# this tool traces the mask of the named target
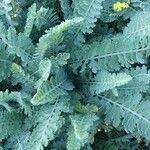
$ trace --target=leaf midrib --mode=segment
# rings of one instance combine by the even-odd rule
[[[44,94],[44,96],[43,96],[39,99],[38,103],[42,101],[46,96],[57,88],[61,86],[67,79],[64,80],[57,85],[55,86],[49,91]]]
[[[76,63],[89,60],[99,59],[109,57],[121,55],[126,54],[135,53],[143,51],[148,51],[146,50],[150,49],[150,46],[148,47],[137,50],[124,51],[122,52],[111,53],[103,55],[92,57],[90,57],[86,59],[85,58],[78,60],[73,61],[69,63],[70,65]]]
[[[125,111],[129,112],[140,119],[141,119],[148,123],[149,124],[150,124],[150,120],[149,120],[141,115],[142,114],[139,114],[131,109],[128,108],[116,102],[112,101],[112,100],[100,95],[98,96],[103,99],[104,101],[104,99],[110,103],[112,103],[112,104],[117,106],[123,109],[123,110],[127,110]]]

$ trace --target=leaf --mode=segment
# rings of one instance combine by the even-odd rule
[[[70,26],[74,26],[73,25],[78,23],[82,21],[84,19],[77,17],[79,18],[75,18],[71,20],[66,20],[66,21],[61,23],[61,24],[56,26],[52,28],[49,29],[51,30],[46,30],[46,32],[45,30],[46,34],[42,36],[39,40],[39,43],[37,45],[37,51],[36,55],[40,57],[38,58],[43,58],[45,53],[47,49],[49,49],[54,45],[60,41],[62,40],[63,36],[63,32],[67,30]]]
[[[69,91],[73,89],[73,86],[69,79],[68,80],[66,74],[62,71],[61,73],[61,71],[57,73],[55,77],[52,77],[50,81],[47,81],[43,82],[43,84],[37,89],[37,93],[35,94],[31,100],[31,102],[33,105],[37,105],[44,104],[50,102],[48,103],[53,103],[57,98],[64,95],[68,95],[68,92],[66,91]]]
[[[24,118],[23,114],[15,112],[16,111],[9,113],[11,112],[4,111],[0,111],[0,121],[1,119],[0,128],[0,140],[7,138],[10,135],[14,135],[20,132],[21,132],[23,121],[23,116]]]
[[[35,3],[29,8],[29,10],[28,11],[26,23],[24,31],[25,35],[29,37],[31,33],[33,26],[35,22],[35,20],[37,16],[36,7],[37,7]]]
[[[7,45],[7,50],[11,55],[15,55],[19,57],[25,65],[29,63],[30,63],[34,49],[34,46],[30,38],[26,36],[22,33],[20,33],[17,35],[15,28],[11,27],[8,30],[8,34],[6,36],[7,39],[2,38],[3,42]]]
[[[20,105],[21,109],[23,109],[25,113],[25,114],[30,115],[31,115],[31,111],[32,113],[31,108],[29,102],[28,103],[25,99],[26,97],[22,94],[19,92],[10,92],[10,94],[8,90],[4,91],[6,92],[0,91],[0,106],[3,106],[6,110],[10,112],[14,110],[13,109],[9,103],[10,102],[16,102]]]
[[[102,42],[96,41],[92,42],[91,44],[85,45],[84,44],[82,48],[76,49],[72,48],[71,55],[71,59],[69,64],[71,65],[75,73],[79,68],[82,73],[86,68],[91,68],[93,72],[94,73],[95,73],[100,70],[117,71],[122,67],[130,68],[133,64],[138,63],[143,64],[147,62],[146,59],[149,57],[150,53],[150,47],[149,26],[149,22],[150,18],[149,15],[149,11],[147,12],[142,11],[144,12],[139,12],[135,15],[132,18],[130,22],[122,34],[115,35],[114,37],[110,38],[105,38]]]
[[[84,20],[85,21],[81,23],[77,29],[75,29],[74,34],[74,39],[80,42],[84,41],[83,40],[83,36],[82,33],[84,34],[88,33],[92,33],[93,30],[92,30],[95,26],[95,24],[97,20],[100,16],[102,7],[102,2],[105,0],[83,0],[81,1],[77,0],[73,0],[74,11],[73,12],[73,16],[78,17],[82,17]]]
[[[55,13],[53,9],[52,9],[41,7],[37,12],[37,16],[35,21],[35,25],[38,30],[41,31],[39,30],[43,29],[41,30],[46,29],[53,26],[57,23],[58,23],[58,17],[56,11]]]
[[[92,137],[95,131],[96,125],[96,123],[95,123],[98,119],[98,117],[93,114],[79,115],[81,114],[77,114],[70,116],[71,120],[72,128],[69,129],[68,135],[67,150],[80,150],[86,143],[90,143]]]
[[[100,107],[104,108],[105,114],[106,114],[105,123],[108,124],[112,124],[115,128],[119,127],[119,125],[122,125],[123,126],[125,131],[128,133],[140,135],[148,139],[150,139],[149,131],[150,129],[150,115],[149,111],[150,103],[148,100],[142,101],[141,100],[141,95],[139,94],[129,95],[129,93],[120,92],[119,95],[121,96],[117,98],[114,98],[113,96],[110,98],[106,96],[101,96],[100,94],[98,99],[95,99],[95,101]]]
[[[70,18],[68,17],[74,14],[73,13],[70,6],[69,5],[69,0],[59,0],[61,5],[62,10],[64,14],[64,18],[66,19]]]
[[[137,67],[134,69],[129,70],[125,70],[125,72],[129,74],[132,78],[132,80],[127,84],[117,88],[117,89],[121,91],[125,91],[131,93],[129,92],[138,93],[147,92],[148,88],[149,90],[150,76],[150,71],[148,70],[147,70],[146,66],[141,66],[143,67]]]
[[[38,71],[40,78],[36,83],[35,89],[36,88],[40,87],[43,82],[47,80],[50,74],[51,68],[51,61],[48,59],[44,59],[46,60],[41,60],[40,64],[39,65],[39,70]]]
[[[24,72],[26,71],[22,68],[23,67],[15,63],[12,63],[12,65],[10,69],[11,73],[11,79],[12,85],[16,85],[21,83],[22,89],[22,91],[29,93],[33,91],[34,85],[34,77],[32,76],[29,75],[31,74]]]
[[[51,55],[50,59],[52,63],[52,68],[53,72],[58,72],[60,68],[67,64],[68,59],[70,58],[70,54],[68,53],[59,53],[56,57],[52,56]]]
[[[13,23],[10,13],[12,11],[11,0],[1,0],[0,3],[1,1],[0,10],[1,10],[0,13],[2,17],[4,15],[6,20],[10,25],[14,25],[14,21]]]
[[[99,72],[93,77],[95,78],[92,78],[86,81],[83,80],[82,82],[84,90],[85,89],[89,89],[89,90],[92,95],[96,94],[96,95],[109,90],[122,85],[126,84],[133,79],[132,78],[130,75],[129,75],[125,73],[112,74],[105,71],[101,71],[103,72]]]
[[[77,112],[84,113],[96,113],[98,111],[98,107],[94,105],[90,104],[83,105],[80,101],[78,101],[74,102],[73,106],[74,104],[74,108]]]
[[[44,150],[44,146],[45,148],[48,144],[50,140],[51,142],[55,137],[56,132],[61,128],[64,123],[64,119],[61,115],[61,111],[62,111],[64,106],[62,102],[58,102],[58,101],[53,105],[44,105],[40,107],[41,108],[37,110],[35,116],[34,116],[36,123],[32,133],[29,139],[29,149],[32,150]]]
[[[21,134],[14,136],[10,136],[12,137],[8,138],[7,143],[5,145],[5,149],[22,150],[28,150],[29,146],[28,148],[28,141],[29,143],[28,139],[29,141],[30,132],[22,132]]]

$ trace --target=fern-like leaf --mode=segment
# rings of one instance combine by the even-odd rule
[[[0,7],[0,13],[2,17],[4,14],[5,19],[3,20],[7,19],[6,20],[10,25],[14,25],[14,21],[13,23],[10,13],[12,11],[11,0],[0,0],[0,4],[1,2]]]
[[[136,67],[136,69],[126,70],[125,69],[126,73],[128,73],[132,78],[132,80],[127,84],[117,88],[118,90],[125,91],[131,93],[129,92],[136,93],[141,93],[145,92],[143,93],[147,92],[148,88],[149,90],[150,76],[150,71],[148,70],[147,70],[146,66],[142,66],[140,69],[140,67]]]
[[[96,113],[98,111],[98,107],[96,105],[92,105],[91,103],[91,105],[89,104],[83,105],[80,101],[76,101],[75,103],[74,101],[74,105],[73,103],[75,111],[79,112],[80,113]]]
[[[66,78],[68,77],[66,75],[63,71],[59,71],[61,72],[58,72],[56,76],[51,78],[51,80],[49,81],[42,82],[44,83],[37,89],[37,93],[35,94],[31,100],[31,103],[35,105],[43,104],[48,102],[53,103],[56,99],[57,98],[63,95],[68,95],[68,92],[66,91],[69,91],[73,89],[73,86],[70,80]]]
[[[39,108],[35,114],[35,116],[33,116],[35,121],[35,127],[30,137],[29,149],[32,150],[42,150],[47,146],[49,141],[53,140],[55,137],[55,135],[62,126],[63,125],[65,120],[64,119],[61,115],[61,112],[66,109],[66,103],[64,103],[65,96],[63,100],[62,98],[61,101],[57,100],[55,104],[53,105],[48,105],[50,104],[43,105],[40,109]]]
[[[50,74],[51,68],[51,61],[48,59],[44,59],[46,60],[41,60],[40,65],[39,63],[39,68],[38,73],[40,77],[40,79],[35,83],[36,87],[36,88],[40,87],[43,82],[47,80]]]
[[[72,11],[70,6],[69,5],[70,0],[59,0],[61,5],[62,10],[64,14],[64,18],[67,19],[69,18],[69,16],[73,15],[73,11]]]
[[[34,77],[32,76],[29,75],[31,74],[26,73],[24,69],[19,65],[15,63],[12,63],[12,65],[10,69],[11,73],[11,81],[12,85],[14,85],[21,84],[22,88],[22,91],[29,93],[34,89]]]
[[[149,16],[149,12],[140,12],[131,19],[131,21],[125,29],[122,35],[118,35],[112,38],[106,39],[105,39],[101,42],[94,42],[91,44],[82,47],[82,49],[78,50],[73,50],[72,55],[71,53],[72,58],[71,65],[75,71],[80,67],[82,67],[80,71],[84,71],[87,66],[92,69],[92,70],[95,74],[98,70],[119,70],[120,66],[129,68],[132,64],[136,63],[140,63],[142,64],[146,62],[146,58],[150,55],[150,46],[149,27],[150,29],[149,22],[150,18]]]
[[[36,4],[33,4],[29,9],[28,11],[26,24],[25,27],[24,32],[26,36],[30,36],[33,26],[35,22],[36,16],[37,18],[36,7],[37,7]]]
[[[65,20],[67,21],[63,22],[59,25],[54,27],[49,30],[46,30],[46,34],[42,36],[39,40],[39,43],[37,45],[37,50],[36,54],[39,58],[43,58],[44,55],[47,49],[49,48],[49,49],[60,41],[62,40],[63,36],[63,32],[65,31],[71,26],[82,21],[84,19],[80,18],[75,18],[71,20]]]
[[[57,23],[58,23],[58,17],[56,13],[55,13],[53,9],[50,9],[42,7],[41,6],[40,10],[37,11],[37,16],[35,21],[35,25],[38,30],[40,31],[42,29],[46,29],[53,26]]]
[[[109,71],[119,70],[120,66],[129,68],[132,64],[137,63],[141,63],[141,64],[145,63],[146,58],[149,56],[150,46],[149,42],[150,40],[147,36],[143,39],[127,39],[125,41],[123,36],[119,36],[112,39],[105,39],[102,43],[98,42],[93,42],[92,44],[84,46],[83,47],[80,51],[80,52],[77,50],[73,50],[76,52],[71,54],[72,58],[70,62],[70,64],[74,70],[75,71],[80,67],[82,67],[80,71],[84,71],[87,66],[92,69],[92,70],[95,74],[98,70],[111,70]]]
[[[26,64],[30,62],[32,57],[31,55],[33,54],[34,50],[34,46],[30,38],[29,38],[22,33],[19,33],[19,35],[16,34],[16,30],[14,28],[10,27],[8,30],[7,40],[5,41],[3,41],[7,44],[8,48],[7,49],[10,54],[15,55],[16,55],[21,58],[24,63]],[[25,42],[22,42],[23,41]]]
[[[11,105],[9,105],[9,102],[16,102],[20,105],[21,109],[23,109],[25,113],[26,114],[31,115],[31,108],[29,102],[26,101],[26,97],[24,96],[19,92],[10,92],[9,94],[8,90],[4,91],[6,92],[0,91],[0,106],[2,106],[7,110],[10,112],[15,108],[11,107]]]
[[[150,30],[150,25],[149,23],[150,17],[149,15],[150,11],[140,11],[142,12],[137,12],[136,14],[131,17],[131,21],[130,22],[125,29],[124,28],[123,34],[125,38],[125,39],[129,39],[134,38],[140,36],[138,37],[142,38],[146,36],[149,36]]]
[[[90,143],[93,135],[95,132],[96,127],[96,123],[95,123],[98,119],[99,118],[95,115],[93,114],[79,115],[81,114],[76,114],[72,116],[70,116],[73,129],[71,128],[70,128],[68,133],[69,137],[68,135],[67,149],[70,150],[80,150],[86,143]]]
[[[30,132],[22,132],[22,133],[15,136],[13,136],[9,137],[5,145],[5,149],[21,150],[29,150],[29,149],[28,145],[29,147],[28,141],[29,143],[28,139],[29,141]]]
[[[89,89],[89,90],[92,95],[96,94],[100,94],[101,93],[109,90],[122,85],[127,84],[130,80],[131,82],[132,78],[131,76],[126,74],[127,73],[112,74],[105,71],[101,71],[103,72],[99,72],[94,76],[95,77],[88,80],[88,78],[86,81],[82,81],[83,87],[85,89]]]
[[[134,95],[129,95],[129,93],[121,92],[119,92],[120,97],[117,98],[112,96],[110,98],[106,96],[102,96],[100,95],[98,99],[96,101],[97,104],[105,110],[106,118],[105,117],[105,122],[106,124],[110,124],[112,123],[114,127],[118,127],[121,123],[123,125],[124,129],[127,133],[135,133],[144,137],[148,139],[150,139],[150,134],[149,136],[150,128],[150,115],[149,111],[150,103],[148,100],[145,100],[141,101],[141,95],[137,93],[136,95],[134,92]]]
[[[0,71],[1,69],[0,76],[0,83],[3,79],[4,81],[9,75],[10,77],[10,70],[12,63],[13,57],[7,54],[9,53],[6,52],[5,45],[0,39]]]
[[[56,57],[52,56],[51,55],[50,59],[52,63],[52,71],[54,72],[58,72],[60,68],[67,64],[68,59],[70,58],[70,54],[68,53],[59,53]]]
[[[7,34],[4,34],[4,32],[0,34],[0,37],[5,45],[7,45],[7,50],[11,55],[15,55],[21,58],[24,63],[25,64],[29,63],[32,57],[31,55],[34,51],[34,46],[30,38],[29,38],[22,33],[19,33],[18,36],[14,27],[10,27],[7,32]],[[22,42],[23,41],[25,42]]]
[[[15,112],[16,111],[11,112],[11,113],[7,111],[0,111],[0,121],[1,119],[0,128],[0,140],[7,138],[10,135],[15,135],[21,131],[23,123],[23,116],[24,118],[23,114]]]
[[[75,17],[83,17],[84,21],[75,31],[74,39],[75,38],[77,38],[77,40],[82,41],[83,41],[82,33],[90,33],[92,32],[92,28],[96,27],[95,26],[95,23],[100,16],[102,7],[102,2],[105,0],[83,0],[81,1],[77,0],[73,0],[74,11],[73,12]]]

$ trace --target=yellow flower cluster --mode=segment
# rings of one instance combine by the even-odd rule
[[[119,12],[125,9],[129,8],[129,4],[124,2],[120,3],[122,2],[115,2],[117,3],[113,4],[113,10],[117,12]]]

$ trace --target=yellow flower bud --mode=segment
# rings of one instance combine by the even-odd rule
[[[119,12],[125,9],[129,8],[129,4],[124,2],[120,3],[122,2],[117,2],[113,4],[113,9],[114,11]]]

